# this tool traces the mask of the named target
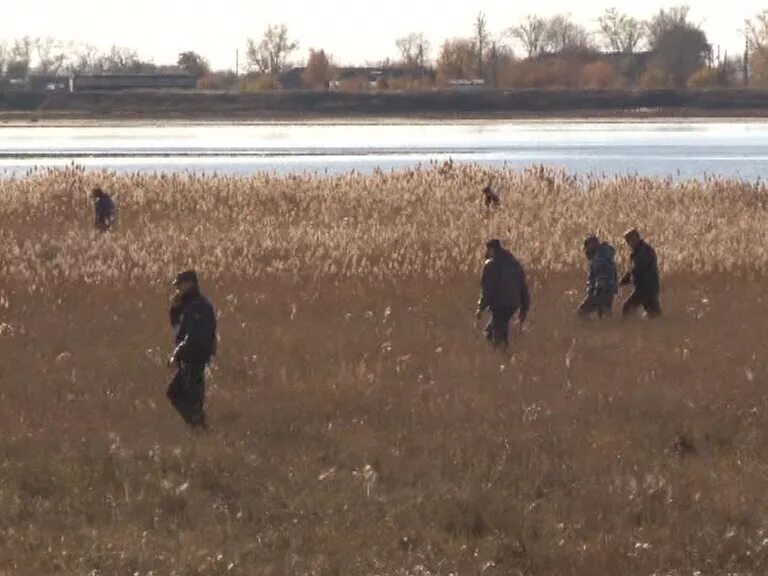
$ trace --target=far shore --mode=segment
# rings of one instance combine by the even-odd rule
[[[215,113],[190,115],[170,113],[122,114],[118,113],[102,114],[57,112],[0,112],[0,127],[82,127],[115,126],[234,125],[242,126],[287,125],[305,124],[322,126],[333,125],[343,126],[430,125],[437,122],[458,125],[484,124],[490,122],[528,124],[548,124],[562,122],[574,124],[605,123],[699,123],[768,122],[768,113],[759,110],[721,111],[697,110],[660,110],[650,111],[601,112],[592,110],[553,114],[507,113],[454,115],[442,114],[423,114],[407,116],[378,116],[348,115],[330,116],[305,114],[268,116],[245,114],[220,115]]]
[[[738,89],[710,90],[596,91],[570,90],[514,90],[346,93],[303,91],[281,91],[258,93],[187,91],[143,91],[56,93],[0,93],[0,125],[20,124],[67,125],[138,123],[223,123],[284,124],[307,123],[330,124],[397,124],[408,123],[512,121],[522,122],[537,121],[605,122],[646,121],[690,122],[695,120],[722,121],[742,120],[759,121],[768,118],[768,90]]]

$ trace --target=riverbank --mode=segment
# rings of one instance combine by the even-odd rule
[[[193,91],[139,91],[75,93],[0,93],[0,121],[38,122],[69,120],[128,120],[263,121],[399,119],[415,120],[458,119],[525,119],[548,118],[557,119],[608,118],[631,119],[676,118],[768,118],[768,90],[712,90],[598,91],[541,90],[490,91],[378,92],[349,94],[336,92],[290,91],[255,93],[236,93]]]

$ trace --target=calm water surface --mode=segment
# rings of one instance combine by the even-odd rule
[[[540,164],[563,168],[572,173],[656,175],[683,178],[717,175],[753,180],[768,176],[768,123],[743,121],[657,122],[508,122],[491,121],[467,123],[399,124],[204,124],[66,126],[0,126],[0,175],[20,175],[35,167],[65,166],[74,162],[90,169],[106,169],[124,172],[191,172],[247,174],[262,170],[275,173],[313,172],[326,173],[396,169],[447,160],[520,168]]]

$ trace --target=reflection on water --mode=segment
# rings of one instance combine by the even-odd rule
[[[0,174],[21,174],[34,167],[65,166],[74,162],[90,169],[153,172],[183,171],[247,174],[255,171],[339,173],[353,170],[368,172],[377,168],[388,170],[448,160],[518,168],[538,164],[561,167],[572,173],[660,175],[686,178],[707,175],[731,176],[752,180],[763,177],[768,153],[768,122],[599,122],[491,122],[380,125],[376,124],[249,125],[241,124],[82,126],[78,127],[12,126],[0,127]]]

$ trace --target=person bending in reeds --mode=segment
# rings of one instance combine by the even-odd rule
[[[488,209],[497,208],[500,206],[501,201],[499,195],[493,191],[490,185],[488,185],[482,190],[484,206]]]
[[[115,220],[115,205],[111,197],[99,187],[93,189],[91,194],[94,205],[95,219],[95,226],[99,231],[106,232],[111,228]]]
[[[583,246],[584,253],[589,262],[589,272],[587,282],[586,297],[578,309],[578,316],[587,317],[595,313],[601,318],[605,316],[611,317],[614,298],[618,291],[618,276],[615,261],[615,248],[606,242],[601,242],[597,236],[592,235],[585,239]]]
[[[530,306],[530,295],[522,265],[510,252],[504,249],[499,239],[491,239],[486,244],[486,258],[481,277],[481,291],[476,314],[478,321],[486,309],[490,310],[490,320],[485,329],[486,339],[497,347],[505,350],[508,346],[509,323],[517,312],[521,323],[525,322]]]
[[[628,317],[642,307],[650,319],[662,315],[659,300],[660,284],[656,251],[643,240],[638,230],[633,228],[624,233],[624,238],[631,251],[631,269],[622,277],[621,286],[632,284],[634,288],[633,292],[623,305],[623,317]]]
[[[169,360],[169,365],[176,367],[176,373],[167,390],[167,395],[172,404],[188,424],[195,428],[206,428],[206,420],[204,405],[204,379],[205,369],[211,358],[216,352],[216,315],[213,307],[200,291],[196,271],[188,270],[178,274],[173,283],[176,289],[169,312],[171,324],[176,330],[175,349]]]

